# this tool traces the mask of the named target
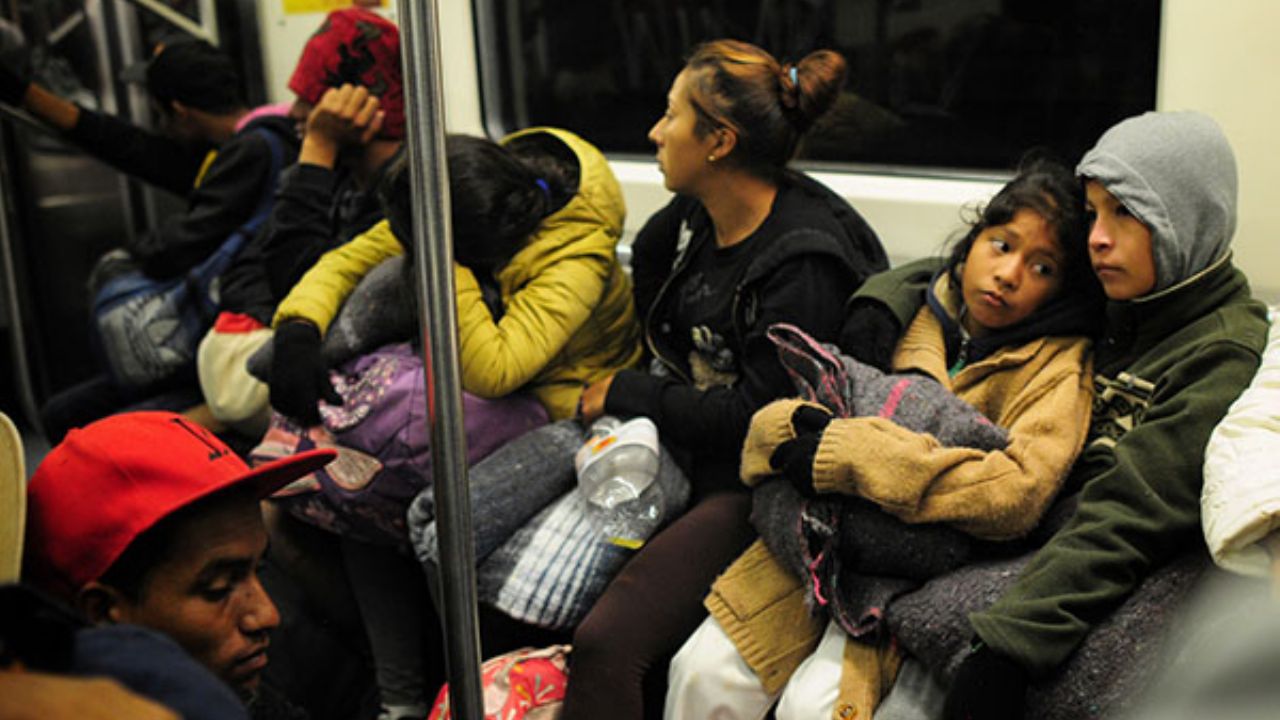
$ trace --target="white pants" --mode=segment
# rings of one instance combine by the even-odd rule
[[[761,720],[777,699],[776,720],[824,720],[831,717],[838,696],[846,635],[835,622],[829,624],[815,652],[801,663],[778,697],[765,692],[759,680],[718,623],[709,616],[682,647],[671,662],[664,714],[665,720]]]
[[[892,688],[874,712],[873,720],[942,720],[947,688],[934,678],[920,662],[909,656],[904,659],[900,670]]]

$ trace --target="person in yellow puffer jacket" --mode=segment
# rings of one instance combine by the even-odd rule
[[[454,135],[448,139],[460,349],[463,389],[481,397],[500,397],[523,388],[532,391],[554,420],[573,416],[584,386],[635,364],[640,356],[640,339],[629,279],[615,256],[626,210],[620,187],[600,151],[571,132],[552,128],[532,128],[509,135],[499,145],[483,139]],[[289,369],[271,382],[271,404],[284,414],[304,420],[315,419],[317,401],[331,392],[319,351],[320,339],[345,299],[364,275],[381,261],[404,252],[410,218],[408,167],[392,169],[386,198],[390,216],[353,241],[324,255],[277,308],[274,367]]]

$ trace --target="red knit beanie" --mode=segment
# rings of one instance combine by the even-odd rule
[[[389,139],[404,138],[405,121],[398,27],[380,15],[357,6],[331,12],[317,32],[307,42],[288,86],[302,101],[315,105],[327,90],[345,84],[362,85],[379,98],[385,117],[380,136]]]

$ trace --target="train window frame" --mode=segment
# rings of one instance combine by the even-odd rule
[[[1127,4],[1127,21],[1142,26],[1134,47],[1113,51],[1115,44],[1092,39],[1093,52],[1119,52],[1129,59],[1128,69],[1120,71],[1092,56],[1081,58],[1056,44],[1054,62],[1090,64],[1089,71],[1126,85],[1124,99],[1081,120],[1077,114],[1068,119],[1043,122],[1023,121],[1017,134],[1005,128],[990,135],[1009,139],[978,161],[958,161],[954,157],[964,151],[909,157],[871,154],[836,156],[819,152],[801,152],[794,165],[822,174],[851,172],[890,178],[932,178],[993,182],[1005,178],[1021,154],[1032,147],[1046,147],[1068,161],[1080,155],[1104,129],[1124,117],[1157,107],[1163,2],[1155,0]],[[546,14],[564,5],[543,0],[472,0],[478,66],[482,122],[486,132],[495,138],[528,125],[551,124],[575,130],[599,146],[610,158],[625,161],[651,161],[652,154],[641,128],[647,128],[660,112],[666,86],[649,93],[650,114],[642,117],[643,110],[634,110],[625,121],[631,128],[626,136],[641,139],[621,146],[604,133],[528,109],[529,78],[538,74],[530,67],[547,63],[548,48],[566,40],[543,31],[534,50],[539,62],[525,62],[528,55],[512,56],[529,43],[511,42],[512,36],[524,32],[513,11],[528,14],[530,6]],[[1087,0],[1045,4],[1031,1],[970,0],[966,6],[1001,10],[990,23],[996,28],[1008,14],[1022,24],[1047,12],[1055,22],[1103,13],[1108,4]],[[850,12],[864,12],[872,6],[910,14],[938,11],[956,5],[935,0],[863,0],[852,10],[853,3],[830,1],[807,4],[834,13],[836,4]],[[726,4],[717,0],[656,0],[642,4],[648,8],[669,6],[722,12]],[[692,43],[669,52],[664,83],[669,83]],[[1072,133],[1045,137],[1044,126],[1056,124],[1076,127]],[[1095,90],[1093,96],[1080,96],[1078,102],[1093,109],[1106,90]],[[1031,114],[1039,118],[1068,116],[1037,105]],[[929,136],[937,147],[962,147],[962,142]],[[847,95],[860,97],[856,79],[846,84]],[[777,9],[783,4],[775,0],[762,0],[758,7]],[[630,0],[612,0],[611,7],[642,5]],[[813,147],[822,136],[816,129],[807,144]],[[850,59],[851,75],[859,73],[858,62]],[[783,51],[779,58],[795,60]],[[739,33],[742,40],[759,40]],[[1027,43],[1015,37],[1014,46]],[[962,32],[947,26],[959,38]],[[839,43],[827,43],[845,52]],[[1074,30],[1053,26],[1063,33]]]

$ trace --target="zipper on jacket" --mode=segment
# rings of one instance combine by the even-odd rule
[[[645,343],[654,357],[663,364],[685,383],[692,385],[694,381],[682,371],[678,365],[667,358],[659,351],[652,335],[652,329],[656,312],[675,277],[684,270],[687,263],[689,245],[692,245],[692,232],[688,226],[688,219],[683,219],[679,232],[682,236],[687,234],[690,238],[689,242],[681,243],[678,239],[676,260],[659,290],[656,294],[653,302],[648,310],[644,328]]]
[[[961,339],[955,361],[948,370],[948,375],[953,378],[967,366],[971,347],[971,340],[967,336]]]

